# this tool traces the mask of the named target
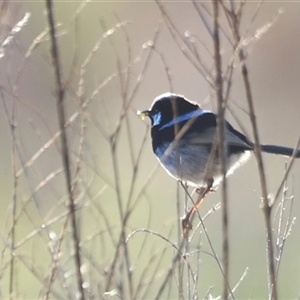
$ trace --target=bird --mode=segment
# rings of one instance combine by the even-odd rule
[[[223,179],[222,162],[217,139],[217,115],[210,111],[202,109],[200,105],[195,102],[189,100],[182,95],[173,93],[165,93],[155,98],[151,106],[148,110],[138,111],[138,115],[143,119],[147,116],[151,121],[151,127],[152,149],[159,162],[169,175],[183,183],[198,189],[199,199],[183,219],[182,225],[188,229],[192,227],[189,219],[198,208],[204,197],[208,192],[215,189]],[[249,140],[246,136],[234,128],[229,122],[224,121],[224,133],[225,165],[226,177],[230,175],[247,161],[254,150],[254,143]],[[273,145],[260,145],[261,151],[268,153],[290,156],[300,157],[300,150],[295,150],[291,148]]]

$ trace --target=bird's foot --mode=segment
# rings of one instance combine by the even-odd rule
[[[186,236],[188,232],[188,231],[192,230],[193,227],[190,220],[190,214],[188,214],[181,217],[182,230],[183,236]]]

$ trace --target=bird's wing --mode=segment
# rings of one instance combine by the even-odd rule
[[[184,119],[184,126],[181,122],[180,130],[176,136],[180,139],[184,137],[183,141],[190,144],[209,145],[213,144],[217,135],[216,134],[217,123],[215,114],[211,112],[207,111],[200,110],[195,112],[186,119]],[[245,150],[252,150],[253,146],[244,135],[236,130],[227,122],[225,122],[225,141],[227,146],[240,147]],[[173,120],[172,123],[173,127],[177,123],[178,120]],[[179,118],[183,120],[183,116]],[[166,127],[166,125],[163,126]]]
[[[210,146],[214,143],[217,136],[215,127],[210,127],[200,133],[194,132],[190,134],[187,135],[187,139],[186,142],[191,145],[203,145]],[[236,135],[235,132],[231,131],[227,128],[225,130],[225,142],[227,146],[230,146],[239,147],[245,150],[252,150],[253,148],[251,144],[247,142],[247,140],[242,139],[240,135]]]

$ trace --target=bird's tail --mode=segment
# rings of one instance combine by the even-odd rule
[[[275,154],[277,154],[285,156],[289,156],[289,157],[294,155],[295,152],[295,158],[300,158],[300,150],[296,150],[292,148],[285,147],[272,145],[261,145],[261,150],[264,152]]]

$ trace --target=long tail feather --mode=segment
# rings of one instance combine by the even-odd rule
[[[261,150],[264,152],[275,154],[277,154],[285,156],[293,156],[295,149],[286,147],[271,145],[261,145]],[[295,158],[300,158],[300,150],[296,150]]]

